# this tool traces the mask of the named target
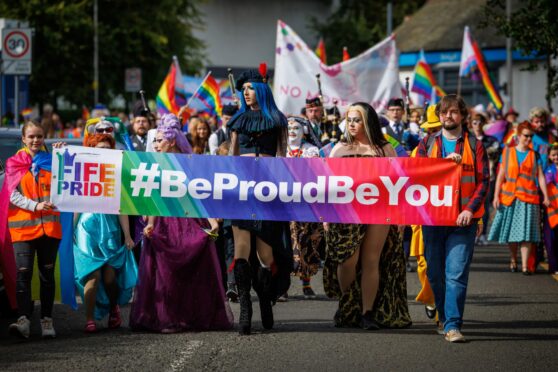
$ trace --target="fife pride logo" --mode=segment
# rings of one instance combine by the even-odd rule
[[[76,161],[76,157],[77,153],[70,154],[67,147],[62,155],[60,152],[56,153],[58,164],[58,179],[56,193],[60,195],[65,194],[72,196],[77,196],[100,197],[111,198],[115,196],[115,175],[116,165],[111,163],[107,163],[87,161]]]

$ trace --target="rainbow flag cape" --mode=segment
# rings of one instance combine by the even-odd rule
[[[489,99],[498,111],[502,111],[503,103],[501,98],[489,75],[482,52],[477,42],[473,39],[468,26],[465,26],[462,50],[459,76],[461,77],[471,75],[476,69],[480,73],[481,79],[488,94]]]
[[[411,91],[421,95],[431,102],[437,101],[437,97],[442,97],[446,95],[442,88],[438,86],[431,69],[427,62],[423,51],[421,50],[419,59],[415,67],[414,73],[413,84],[411,88]]]
[[[184,90],[184,83],[178,60],[175,56],[171,65],[168,73],[163,83],[160,88],[156,98],[156,103],[157,111],[161,114],[165,114],[169,113],[178,114],[180,107],[186,104],[186,100]]]
[[[196,96],[209,106],[214,109],[218,116],[221,116],[222,109],[222,105],[220,95],[220,86],[218,82],[208,73],[208,74],[202,83]]]
[[[325,45],[323,38],[320,38],[320,39],[317,46],[315,50],[315,53],[323,64],[327,64]]]

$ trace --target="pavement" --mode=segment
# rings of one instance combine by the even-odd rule
[[[313,371],[425,370],[438,371],[502,370],[506,371],[553,370],[558,362],[558,281],[551,275],[542,272],[529,276],[509,272],[507,249],[503,246],[484,246],[476,248],[470,277],[463,331],[468,343],[451,345],[435,332],[435,324],[425,316],[424,306],[413,301],[419,287],[416,273],[407,273],[408,298],[413,324],[409,329],[369,331],[333,328],[332,318],[338,304],[324,296],[320,273],[313,280],[313,287],[319,295],[316,300],[303,300],[301,284],[294,279],[288,302],[277,304],[274,308],[276,327],[271,331],[263,331],[259,319],[259,309],[255,298],[253,336],[239,336],[236,330],[221,332],[187,333],[165,335],[150,333],[132,332],[126,327],[130,306],[123,307],[124,327],[115,331],[106,331],[106,319],[97,334],[90,335],[83,333],[84,317],[82,309],[74,311],[61,304],[55,305],[54,322],[59,337],[53,340],[41,340],[38,322],[38,307],[33,318],[32,336],[27,341],[14,338],[7,333],[8,320],[0,318],[0,371],[54,370],[59,371],[127,370],[148,371],[192,371],[196,370],[239,371],[280,371],[297,369]],[[237,320],[239,311],[238,304],[230,304]]]

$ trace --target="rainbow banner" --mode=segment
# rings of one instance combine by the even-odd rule
[[[431,69],[426,60],[423,52],[421,51],[420,57],[415,67],[414,73],[413,84],[411,88],[411,91],[423,96],[431,102],[437,100],[438,97],[442,97],[446,95],[442,88],[438,86]]]
[[[51,201],[62,211],[111,213],[116,214],[193,217],[216,217],[233,219],[381,224],[454,225],[458,214],[460,167],[451,161],[443,159],[415,158],[277,158],[229,157],[121,151],[70,146],[53,152]]]
[[[477,42],[473,38],[467,25],[464,30],[463,45],[462,47],[459,77],[471,75],[477,69],[480,73],[481,79],[486,90],[490,100],[497,110],[501,111],[503,106],[502,100],[490,77],[482,52]]]

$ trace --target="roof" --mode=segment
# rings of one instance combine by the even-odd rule
[[[402,52],[415,52],[421,49],[427,51],[458,50],[462,48],[464,26],[468,25],[474,37],[482,48],[505,48],[505,37],[498,35],[494,27],[480,28],[479,23],[484,19],[484,8],[487,0],[469,0],[465,2],[458,0],[429,0],[422,7],[399,26],[395,31],[398,49]]]

